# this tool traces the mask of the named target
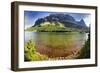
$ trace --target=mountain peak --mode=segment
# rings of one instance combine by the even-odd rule
[[[83,19],[81,19],[80,22],[85,23]]]
[[[82,18],[79,22],[74,19],[74,17],[68,14],[50,14],[50,15],[43,18],[36,19],[38,20],[36,21],[34,26],[32,27],[37,26],[39,26],[40,28],[41,24],[42,24],[46,22],[52,23],[51,24],[56,22],[56,24],[60,23],[64,25],[64,27],[77,28],[86,28],[86,25],[83,19]]]
[[[85,22],[82,18],[78,23],[82,26],[86,26]]]

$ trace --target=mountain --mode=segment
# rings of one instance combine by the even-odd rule
[[[50,14],[50,15],[43,18],[36,19],[38,20],[36,21],[34,26],[33,27],[37,26],[41,27],[41,23],[42,24],[46,22],[50,22],[50,23],[54,22],[58,22],[64,25],[64,27],[77,28],[82,29],[87,28],[87,27],[83,19],[79,20],[81,21],[77,21],[74,19],[75,18],[68,14]]]
[[[83,19],[82,19],[77,23],[84,27],[86,27],[86,25]]]

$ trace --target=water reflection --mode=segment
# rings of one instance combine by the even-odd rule
[[[25,42],[26,42],[31,38],[29,37],[33,38],[33,42],[34,41],[36,46],[35,46],[37,50],[37,52],[42,53],[40,54],[44,54],[51,58],[62,57],[73,58],[70,56],[77,54],[77,53],[82,47],[85,43],[85,41],[86,41],[88,37],[87,38],[88,34],[86,33],[71,32],[60,32],[62,33],[58,32],[60,33],[56,32],[25,32]]]

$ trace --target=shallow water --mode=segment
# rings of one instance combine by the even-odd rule
[[[64,57],[70,58],[74,58],[75,55],[77,55],[77,54],[81,48],[82,48],[85,43],[85,41],[86,41],[88,37],[87,38],[88,34],[86,33],[72,32],[25,32],[24,39],[26,43],[30,38],[30,37],[34,39],[33,40],[35,44],[35,46],[37,50],[38,53],[39,51],[39,53],[47,55],[49,58]],[[74,56],[72,56],[73,54]]]

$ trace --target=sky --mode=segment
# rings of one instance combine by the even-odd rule
[[[86,25],[89,27],[90,23],[91,25],[90,18],[91,20],[90,15],[91,14],[83,13],[75,13],[61,12],[49,12],[35,11],[24,11],[24,19],[25,29],[34,25],[36,20],[40,18],[44,18],[44,17],[48,16],[53,13],[55,14],[56,13],[62,13],[71,15],[73,17],[75,17],[73,18],[77,21],[80,21],[82,18],[84,20]]]

